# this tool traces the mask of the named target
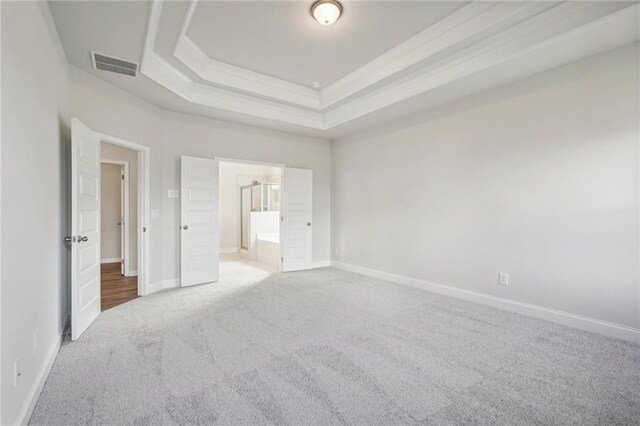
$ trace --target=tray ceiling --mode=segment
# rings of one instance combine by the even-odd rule
[[[430,107],[637,40],[639,4],[635,2],[344,2],[345,15],[332,26],[320,26],[309,15],[310,2],[210,2],[157,0],[150,2],[52,2],[51,7],[69,62],[164,108],[319,136],[335,137],[373,125],[387,118]],[[140,78],[113,76],[90,69],[89,49],[140,63]],[[322,84],[320,91],[309,87],[314,80]],[[141,21],[126,27],[118,23]]]
[[[309,2],[214,2],[200,1],[196,7],[185,34],[210,58],[307,87],[315,81],[327,86],[420,32],[464,6],[465,2],[346,2],[344,15],[335,24],[326,27],[320,25],[309,16]]]

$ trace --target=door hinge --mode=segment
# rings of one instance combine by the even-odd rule
[[[281,262],[283,262],[283,257],[281,257]]]
[[[121,174],[121,179],[124,180],[125,178],[124,174]]]
[[[281,216],[281,222],[284,222],[284,218],[285,217]]]

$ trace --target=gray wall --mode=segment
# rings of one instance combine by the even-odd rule
[[[150,269],[150,284],[179,278],[179,199],[169,199],[166,193],[170,189],[179,189],[179,160],[181,155],[208,157],[223,157],[283,164],[293,167],[311,168],[314,174],[314,230],[313,261],[328,261],[330,257],[330,141],[188,115],[162,111],[131,95],[74,67],[69,65],[70,91],[70,113],[94,130],[150,147],[151,164],[150,171],[151,178]]]
[[[639,298],[639,153],[638,44],[595,56],[461,101],[332,143],[332,205],[333,259],[346,263],[546,307],[633,327],[640,327]],[[510,273],[510,286],[498,286],[498,272]]]
[[[68,228],[68,214],[67,203],[69,143],[66,61],[46,2],[2,2],[1,42],[2,46],[2,101],[1,216],[2,220],[1,277],[1,390],[2,424],[14,424],[27,409],[27,395],[35,389],[59,339],[68,311],[67,273],[69,258],[63,240]],[[22,375],[16,388],[13,383],[13,367],[15,359],[20,359]],[[34,335],[37,343],[34,355]]]

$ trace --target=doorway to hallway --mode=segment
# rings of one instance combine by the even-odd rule
[[[120,263],[102,263],[101,268],[101,312],[132,300],[138,297],[138,276],[125,276],[120,273]]]

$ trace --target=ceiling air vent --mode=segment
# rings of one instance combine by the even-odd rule
[[[115,58],[100,54],[92,51],[91,54],[93,65],[96,69],[135,77],[137,76],[138,64]]]

